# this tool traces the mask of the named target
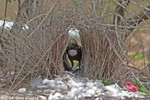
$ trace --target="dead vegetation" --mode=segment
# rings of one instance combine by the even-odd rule
[[[63,54],[65,50],[68,43],[69,38],[68,33],[69,28],[74,27],[80,30],[80,35],[82,47],[83,56],[81,69],[80,74],[87,77],[91,78],[98,79],[105,77],[109,79],[118,81],[123,80],[127,80],[133,78],[139,80],[139,76],[143,75],[143,71],[131,68],[127,65],[133,60],[127,55],[128,51],[129,42],[126,40],[133,34],[133,30],[137,28],[140,23],[144,20],[149,19],[149,6],[146,8],[143,7],[139,15],[131,16],[131,18],[125,18],[124,14],[126,10],[128,13],[131,10],[127,8],[129,3],[134,3],[138,4],[138,2],[131,2],[127,0],[119,0],[119,2],[115,1],[111,4],[116,4],[116,10],[112,11],[111,7],[109,7],[108,2],[103,2],[100,0],[95,1],[95,0],[90,1],[73,2],[68,6],[64,7],[61,5],[61,1],[57,0],[53,3],[52,1],[46,1],[52,4],[52,6],[47,6],[46,10],[44,5],[43,0],[24,0],[24,1],[20,8],[16,18],[15,23],[10,31],[6,37],[1,36],[7,40],[7,45],[5,42],[3,45],[3,55],[4,69],[5,69],[3,78],[4,80],[0,83],[7,83],[8,88],[16,88],[24,82],[28,82],[33,78],[41,75],[44,77],[52,78],[56,74],[60,74],[64,72],[63,63]],[[21,27],[25,24],[29,25],[29,29],[23,31]],[[9,76],[8,73],[12,73],[10,72],[14,72],[13,78]],[[144,73],[144,77],[148,78],[149,77],[147,73]],[[109,19],[113,19],[112,21]]]

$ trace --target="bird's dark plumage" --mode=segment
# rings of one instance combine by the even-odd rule
[[[63,57],[64,61],[64,64],[65,70],[70,71],[71,71],[73,66],[74,66],[74,62],[72,61],[77,60],[79,64],[79,68],[81,66],[81,62],[82,54],[81,46],[78,45],[76,41],[76,39],[75,41],[74,39],[70,41],[65,52]],[[71,64],[71,68],[68,68],[70,67],[66,65],[68,65],[67,62],[67,58],[66,60],[67,55],[69,60],[70,60]]]

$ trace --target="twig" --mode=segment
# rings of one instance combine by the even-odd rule
[[[130,2],[129,0],[119,0],[117,3],[115,10],[115,13],[113,17],[113,24],[117,24],[117,25],[121,23],[122,19],[121,21],[121,17],[124,17],[125,11],[127,7]]]
[[[26,63],[28,59],[27,57],[26,59],[20,70],[16,76],[15,77],[15,78],[12,83],[9,89],[11,89],[14,84],[16,80],[19,76],[23,70],[23,68],[24,68]]]
[[[18,0],[18,12],[19,10],[20,8],[21,10],[21,0]],[[8,0],[6,0],[6,1],[7,1]]]
[[[60,38],[65,34],[61,34],[61,35],[57,37],[57,39],[53,42],[42,56],[38,61],[33,67],[32,69],[28,71],[28,72],[21,80],[18,84],[15,84],[17,85],[12,88],[14,89],[26,78],[29,74],[30,73],[34,70],[43,59],[47,54],[50,50],[52,46],[56,43],[59,38]]]
[[[33,31],[34,32],[30,32],[32,33],[28,36],[28,38],[32,36],[39,27],[40,27],[50,14],[52,12],[58,1],[59,0],[56,0],[52,7],[51,8],[43,19],[39,24]]]
[[[132,27],[132,25],[133,26],[137,27],[141,22],[145,20],[150,19],[150,5],[147,6],[147,7],[143,9],[140,13],[136,15],[131,18],[127,19],[127,23],[130,24],[127,26],[131,26],[131,27],[131,28],[128,29],[131,31],[134,29],[136,29]]]

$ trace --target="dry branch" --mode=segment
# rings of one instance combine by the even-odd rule
[[[128,18],[126,24],[127,22],[128,26],[132,27],[128,29],[131,30],[131,31],[141,23],[142,21],[150,19],[150,5],[149,5],[145,8],[140,12],[138,12],[140,13],[136,15],[131,18]]]
[[[5,54],[7,59],[8,60],[6,69],[9,69],[8,72],[15,72],[16,78],[8,80],[9,85],[11,85],[11,88],[15,88],[22,84],[25,81],[30,81],[31,79],[40,75],[51,78],[56,74],[60,74],[64,72],[63,65],[63,54],[65,50],[66,44],[67,46],[68,37],[67,33],[69,25],[71,25],[71,21],[67,21],[66,17],[68,16],[62,13],[57,16],[53,14],[51,16],[51,12],[58,2],[56,1],[51,8],[47,11],[43,12],[43,10],[42,9],[37,7],[33,9],[29,9],[30,7],[32,8],[33,7],[33,3],[36,1],[36,4],[39,4],[36,6],[44,5],[40,1],[44,0],[34,0],[31,3],[30,0],[25,0],[22,5],[21,10],[19,10],[16,20],[15,24],[11,30],[10,35],[8,38],[9,45],[5,45],[7,49],[7,53]],[[26,31],[22,31],[22,28],[19,26],[18,28],[18,25],[23,25],[25,23],[29,20],[33,19],[39,15],[44,13],[48,11],[47,15],[39,17],[32,22],[28,24],[30,28],[30,29]],[[39,2],[40,4],[37,3],[37,1],[39,1]],[[29,36],[28,38],[29,34],[31,34],[30,37]],[[19,12],[22,11],[23,9],[23,12]]]
[[[130,18],[129,18],[125,21],[126,18],[124,18],[124,15],[127,8],[130,2],[130,0],[119,0],[117,3],[115,10],[115,13],[113,17],[113,24],[118,25],[122,25],[130,27],[126,29],[129,29],[127,30],[133,31],[141,22],[145,20],[150,19],[150,5],[149,5],[142,10],[140,11],[142,12],[138,12],[140,13],[136,15]]]
[[[33,5],[33,3],[37,0],[24,0],[23,4],[22,4],[20,9],[18,9],[18,11],[15,22],[13,26],[13,27],[10,32],[13,34],[17,34],[20,33],[21,30],[23,25],[24,24],[28,21],[26,20],[30,20],[28,19],[32,17],[30,17],[31,12],[32,8],[31,10],[31,5]]]
[[[115,24],[120,25],[124,18],[124,15],[127,7],[130,2],[129,0],[119,0],[117,3],[115,10],[115,13],[113,17],[113,24]]]

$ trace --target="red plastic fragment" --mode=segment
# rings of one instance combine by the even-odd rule
[[[130,82],[129,81],[125,83],[125,87],[129,90],[133,92],[137,92],[138,90],[138,88]]]

